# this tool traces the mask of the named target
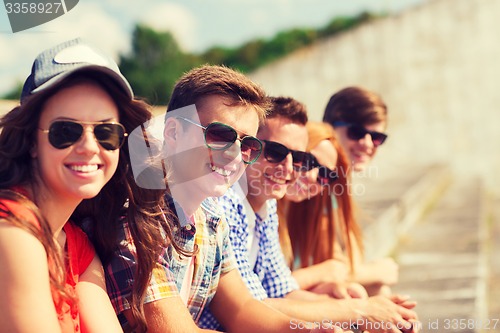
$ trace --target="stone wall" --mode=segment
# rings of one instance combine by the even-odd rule
[[[339,89],[349,85],[360,85],[380,93],[389,106],[389,140],[379,151],[374,166],[385,166],[377,170],[377,174],[403,170],[410,165],[438,162],[450,163],[453,173],[460,177],[467,177],[473,174],[481,175],[490,189],[500,193],[500,0],[432,0],[395,16],[386,18],[365,25],[334,38],[328,39],[294,53],[251,74],[252,78],[264,86],[270,94],[293,96],[307,105],[312,120],[321,120],[324,108],[331,94]]]

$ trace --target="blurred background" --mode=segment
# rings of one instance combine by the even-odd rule
[[[389,112],[388,139],[379,151],[367,174],[355,174],[354,179],[365,186],[357,199],[372,223],[365,224],[368,257],[390,255],[398,259],[402,269],[399,292],[412,294],[420,302],[419,310],[425,331],[462,332],[499,331],[500,293],[500,170],[500,121],[500,0],[357,0],[341,1],[319,0],[191,0],[126,2],[119,0],[84,0],[64,15],[46,24],[18,33],[12,34],[6,11],[0,10],[0,111],[5,112],[15,105],[34,58],[42,50],[70,38],[83,37],[112,55],[138,95],[155,105],[158,113],[164,112],[173,84],[186,70],[204,63],[222,64],[239,69],[264,87],[269,94],[291,96],[306,104],[312,120],[320,120],[329,97],[338,90],[347,86],[359,85],[379,93],[387,103]],[[447,330],[442,326],[444,319],[484,320],[462,330]],[[498,321],[494,329],[485,325],[488,319]],[[431,321],[441,320],[441,325],[430,327]]]
[[[497,16],[500,12],[500,2],[496,0],[367,0],[343,1],[311,0],[212,0],[163,1],[151,0],[124,5],[120,0],[103,1],[87,0],[81,2],[66,14],[44,25],[13,34],[5,11],[0,11],[0,98],[16,100],[34,58],[43,49],[70,38],[83,37],[113,55],[138,95],[157,105],[166,105],[173,84],[183,72],[203,63],[224,64],[245,72],[272,94],[290,95],[305,103],[313,120],[320,120],[328,98],[335,91],[349,85],[360,85],[380,93],[389,105],[389,139],[374,162],[385,165],[378,171],[405,168],[409,164],[440,162],[448,163],[461,178],[481,174],[489,190],[498,194],[500,190],[500,155],[493,143],[500,142],[498,106],[500,102],[498,91],[500,76],[500,52]]]

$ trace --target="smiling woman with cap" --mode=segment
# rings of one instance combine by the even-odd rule
[[[4,292],[0,302],[0,332],[122,332],[106,292],[101,263],[86,235],[69,219],[76,210],[80,215],[101,216],[99,222],[113,221],[123,209],[134,185],[129,165],[129,154],[126,137],[133,129],[150,119],[151,114],[146,104],[134,99],[130,85],[120,72],[114,61],[93,47],[78,39],[63,43],[43,52],[35,59],[31,74],[25,82],[20,103],[0,120],[0,255],[0,289]]]

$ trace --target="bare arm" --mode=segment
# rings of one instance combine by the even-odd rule
[[[397,303],[383,296],[371,297],[368,299],[344,299],[340,300],[334,299],[318,300],[314,301],[300,299],[300,295],[293,295],[294,291],[287,298],[267,299],[264,301],[274,308],[290,316],[311,322],[316,322],[325,320],[329,320],[335,323],[341,323],[345,328],[345,324],[357,324],[361,328],[365,328],[371,323],[385,323],[384,327],[379,330],[369,330],[374,333],[388,332],[395,333],[401,332],[396,326],[402,327],[408,325],[408,321],[417,320],[416,313],[408,308]],[[416,332],[411,329],[408,330],[402,329],[402,332]]]
[[[349,268],[347,264],[342,261],[334,259],[329,259],[317,264],[295,270],[294,270],[292,274],[297,281],[301,289],[309,289],[321,283],[336,281],[346,281],[348,277]]]
[[[221,276],[217,292],[211,303],[211,309],[213,313],[222,325],[226,328],[228,333],[252,333],[257,332],[261,333],[294,332],[343,332],[339,329],[321,327],[311,328],[311,326],[301,320],[294,319],[253,298],[247,289],[237,270],[233,270],[228,273]]]
[[[29,333],[33,332],[46,333],[60,332],[60,327],[53,301],[50,286],[46,253],[42,245],[34,236],[23,230],[0,220],[0,288],[2,295],[0,302],[0,332],[6,332]]]
[[[361,264],[356,267],[355,275],[354,280],[364,285],[377,283],[387,285],[393,285],[397,283],[399,274],[398,273],[398,265],[392,258],[386,257],[375,261]]]
[[[217,332],[210,330],[204,330],[197,327],[188,311],[186,306],[182,301],[180,296],[166,298],[145,304],[144,305],[144,309],[148,327],[148,333],[186,333]],[[130,324],[134,325],[135,323],[130,310],[126,310],[124,314]]]
[[[79,307],[82,333],[118,332],[123,332],[119,323],[117,317],[106,292],[103,268],[97,254],[87,269],[81,276],[76,288],[79,301]]]

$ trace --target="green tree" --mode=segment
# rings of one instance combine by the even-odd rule
[[[132,40],[132,51],[130,55],[120,57],[120,67],[123,74],[129,81],[133,88],[136,95],[147,99],[150,103],[163,105],[167,104],[170,97],[171,92],[176,81],[183,73],[199,63],[198,58],[193,55],[183,53],[175,39],[170,32],[157,32],[150,28],[142,25],[137,25],[133,33]]]
[[[22,92],[23,84],[24,83],[19,82],[14,88],[5,94],[1,97],[2,99],[11,100],[19,100]]]

